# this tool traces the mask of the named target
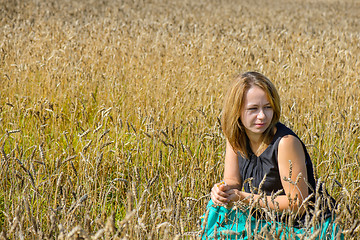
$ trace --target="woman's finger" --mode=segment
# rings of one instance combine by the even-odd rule
[[[226,198],[228,197],[224,197],[218,194],[214,191],[211,192],[211,197],[213,201],[214,202],[222,204],[225,204],[229,202],[230,201]]]
[[[227,205],[227,202],[224,202],[220,201],[215,197],[214,197],[213,193],[211,197],[211,198],[214,204],[214,205],[219,206]]]
[[[216,183],[212,189],[212,192],[215,193],[215,194],[223,197],[226,198],[228,197],[228,194],[220,189],[217,185]]]
[[[242,200],[242,197],[241,192],[235,189],[232,189],[225,192],[229,195],[228,200],[232,202]]]
[[[231,189],[229,185],[222,185],[218,186],[219,190],[225,192]]]

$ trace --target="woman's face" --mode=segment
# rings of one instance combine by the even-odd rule
[[[269,126],[273,117],[274,112],[267,95],[260,87],[256,86],[252,86],[244,95],[244,104],[242,108],[241,115],[241,121],[249,138],[257,136],[261,136]]]

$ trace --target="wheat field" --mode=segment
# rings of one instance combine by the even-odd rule
[[[346,239],[360,239],[360,115],[358,110],[360,103],[360,19],[360,2],[355,0],[292,1],[288,0],[221,1],[101,0],[64,1],[48,0],[0,0],[0,146],[1,153],[0,180],[0,239],[196,239],[200,232],[200,218],[204,213],[212,185],[222,179],[225,146],[220,121],[223,97],[230,82],[236,74],[247,71],[258,71],[269,77],[279,90],[282,104],[282,121],[296,132],[307,145],[316,171],[316,178],[324,182],[330,194],[338,201],[337,220],[341,226]],[[254,239],[265,239],[256,235]]]

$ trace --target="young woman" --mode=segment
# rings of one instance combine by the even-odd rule
[[[247,72],[237,77],[229,90],[225,100],[222,119],[222,126],[226,141],[226,150],[223,182],[215,184],[211,191],[211,198],[203,222],[203,239],[225,236],[229,238],[246,239],[252,234],[262,234],[273,237],[293,239],[302,234],[310,234],[317,230],[302,228],[306,224],[313,220],[314,210],[320,231],[319,238],[334,238],[336,234],[336,229],[331,222],[331,214],[328,205],[331,209],[331,198],[328,203],[315,205],[315,196],[322,192],[321,188],[317,187],[314,177],[312,163],[305,146],[294,132],[279,122],[281,109],[279,95],[273,84],[262,74],[255,72]],[[240,202],[246,208],[232,207],[233,203]],[[261,210],[267,208],[267,213]]]

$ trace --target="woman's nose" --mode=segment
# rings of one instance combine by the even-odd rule
[[[260,120],[261,119],[265,118],[265,114],[263,110],[260,110],[257,116]]]

